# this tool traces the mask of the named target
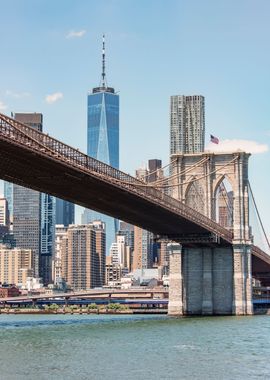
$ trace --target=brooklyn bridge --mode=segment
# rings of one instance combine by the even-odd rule
[[[157,239],[167,240],[170,253],[169,315],[202,314],[206,315],[219,314],[247,315],[253,313],[252,294],[252,279],[259,279],[262,285],[268,285],[270,281],[270,259],[268,241],[265,247],[257,244],[250,221],[250,204],[253,199],[248,177],[248,168],[249,154],[243,152],[217,153],[204,152],[200,154],[178,155],[171,156],[170,176],[151,183],[136,178],[94,159],[67,145],[51,137],[0,113],[0,178],[7,181],[55,196],[114,217],[138,226],[154,233]],[[221,200],[226,211],[227,224],[220,223],[218,202]],[[228,196],[224,185],[226,181],[230,183],[232,196]]]

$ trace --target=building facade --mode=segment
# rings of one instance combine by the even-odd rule
[[[170,109],[170,154],[187,153],[198,153],[204,151],[205,141],[205,104],[204,97],[200,95],[188,96],[179,95],[175,96],[171,96]]]
[[[59,225],[63,225],[68,228],[68,225],[76,223],[75,222],[75,206],[73,203],[66,201],[62,199],[56,198],[56,224]]]
[[[107,86],[105,70],[105,46],[104,35],[103,38],[102,65],[102,77],[100,87],[93,88],[92,92],[88,94],[87,101],[87,154],[90,156],[118,169],[119,167],[119,95],[115,93],[114,88]],[[106,250],[108,254],[112,243],[115,241],[115,236],[118,229],[118,223],[114,218],[92,211],[86,210],[83,216],[82,222],[87,223],[91,222],[94,220],[102,220],[106,225]]]
[[[87,225],[71,225],[67,230],[67,235],[62,238],[61,249],[61,266],[62,276],[68,285],[72,287],[75,290],[89,289],[103,286],[105,283],[105,266],[106,254],[105,249],[106,239],[104,223],[100,222],[94,222]]]
[[[9,249],[5,246],[3,244],[0,248],[0,282],[3,284],[13,284],[17,286],[24,287],[26,286],[26,281],[28,277],[32,276],[33,272],[32,259],[32,253],[30,249],[21,249],[19,248]]]
[[[120,282],[122,275],[122,269],[120,265],[113,264],[112,261],[112,256],[107,256],[106,259],[106,267],[105,272],[106,270],[105,280],[105,284],[109,286],[111,286],[109,285],[115,286],[115,284],[120,284]]]
[[[68,227],[67,227],[62,224],[56,224],[55,229],[55,243],[54,256],[52,266],[52,279],[55,285],[61,286],[62,282],[62,277],[63,279],[62,272],[61,248],[63,243],[63,239],[67,237],[67,231]]]
[[[54,246],[55,210],[55,198],[50,195],[41,193],[15,184],[6,184],[5,189],[10,203],[9,207],[13,214],[13,229],[15,242],[18,248],[31,249],[33,256],[33,268],[35,277],[42,277],[44,284],[51,282],[51,269]],[[15,113],[12,117],[16,120],[40,131],[43,129],[43,116],[39,113]]]
[[[145,269],[152,268],[153,262],[153,234],[139,227],[135,226],[134,229],[134,242],[133,265],[133,271],[139,269]]]
[[[6,198],[0,198],[0,225],[3,226],[9,226],[9,216],[8,203]]]
[[[13,184],[8,182],[4,181],[4,197],[7,199],[8,205],[9,214],[10,222],[13,223]]]

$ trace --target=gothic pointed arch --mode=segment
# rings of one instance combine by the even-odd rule
[[[216,182],[214,190],[214,200],[215,218],[218,223],[224,227],[229,229],[233,227],[234,202],[234,194],[232,185],[230,180],[226,174],[223,174]]]
[[[185,204],[192,208],[193,209],[203,214],[205,214],[205,200],[204,202],[205,196],[204,190],[200,182],[201,181],[196,181],[196,177],[192,178],[191,182],[188,186],[185,193]]]

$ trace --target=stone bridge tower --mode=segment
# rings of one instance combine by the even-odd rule
[[[202,213],[216,222],[221,222],[219,215],[224,208],[229,210],[229,206],[223,199],[223,208],[220,206],[221,192],[224,181],[230,184],[231,217],[225,218],[227,226],[233,233],[233,245],[219,246],[219,244],[202,244],[198,236],[198,242],[192,245],[182,241],[169,244],[170,255],[170,291],[169,314],[173,315],[190,314],[232,314],[241,315],[252,314],[252,289],[251,266],[251,241],[249,221],[248,176],[248,160],[250,155],[244,152],[226,153],[205,153],[196,154],[182,154],[172,155],[171,159],[172,169],[169,186],[171,195],[192,208]]]

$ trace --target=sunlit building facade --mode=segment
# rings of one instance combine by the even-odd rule
[[[180,95],[171,96],[170,111],[170,154],[187,153],[198,153],[204,151],[205,139],[205,101],[203,96],[199,95],[188,96]]]

